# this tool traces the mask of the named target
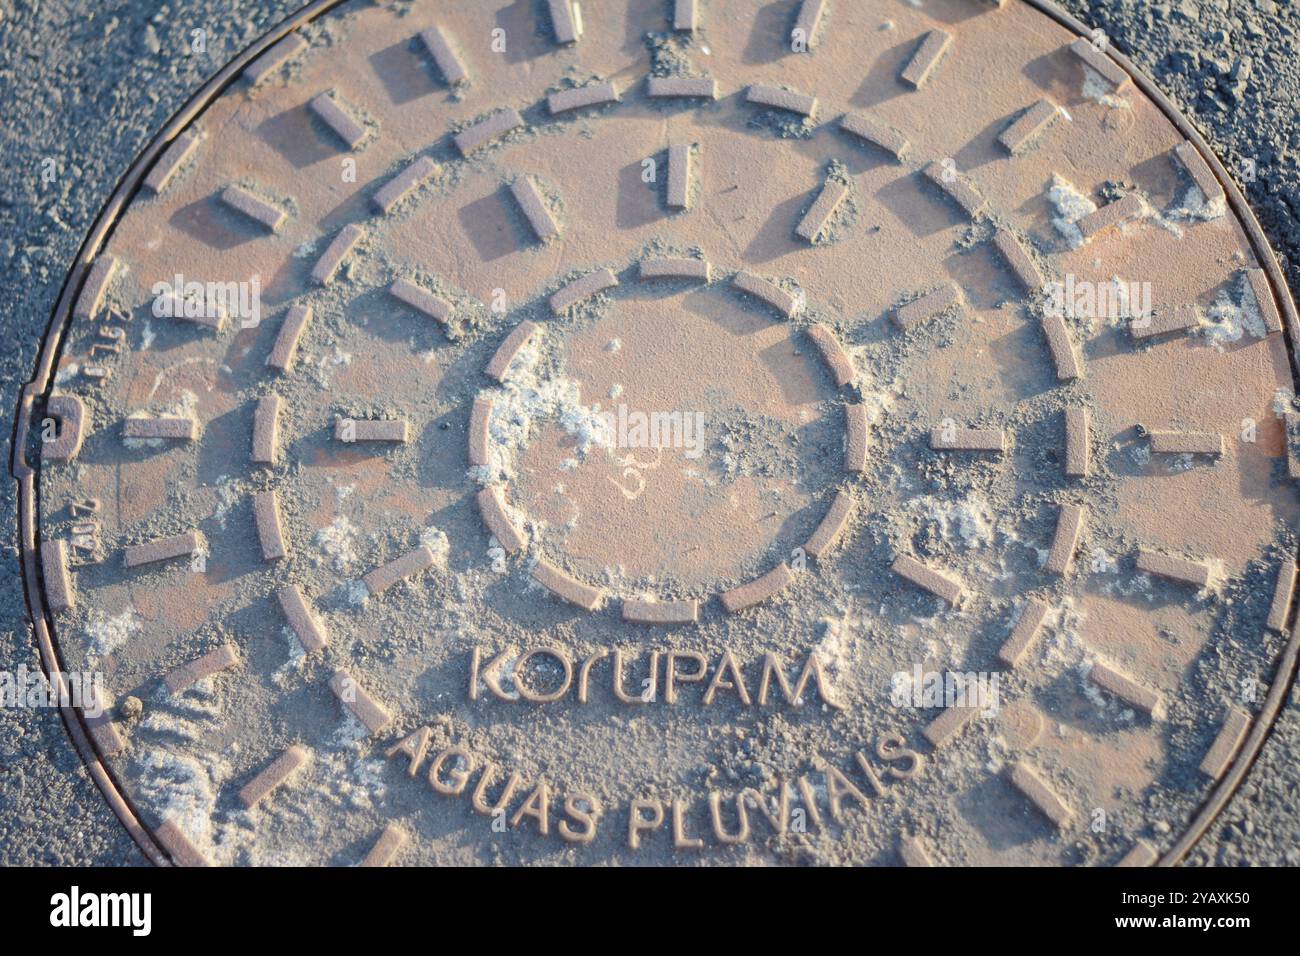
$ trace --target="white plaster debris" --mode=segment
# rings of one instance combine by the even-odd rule
[[[282,689],[286,688],[294,676],[301,672],[307,658],[307,653],[297,636],[289,627],[282,627],[280,633],[287,650],[287,656],[285,662],[271,674],[271,679],[274,684]]]
[[[218,477],[215,487],[218,499],[218,503],[213,513],[220,529],[225,531],[229,512],[233,507],[244,499],[243,487],[242,482],[225,475]]]
[[[1080,248],[1084,243],[1084,239],[1076,223],[1083,217],[1096,211],[1098,207],[1095,202],[1077,188],[1072,182],[1053,172],[1052,182],[1047,191],[1047,197],[1057,214],[1051,220],[1053,226],[1066,241],[1071,249]]]
[[[350,607],[363,607],[367,604],[369,597],[369,589],[362,580],[358,579],[348,583],[345,588],[344,599]]]
[[[1250,287],[1243,273],[1234,284],[1221,290],[1205,313],[1205,321],[1196,331],[1213,347],[1222,352],[1226,345],[1240,341],[1245,334],[1253,338],[1264,338],[1267,334],[1267,329]]]
[[[224,713],[212,678],[207,678],[174,695],[162,687],[136,731],[142,736],[161,737],[151,746],[132,747],[136,796],[161,819],[172,819],[193,843],[212,863],[229,864],[252,848],[255,834],[246,811],[223,814],[217,810],[217,798],[234,774],[228,758],[239,750],[236,744],[219,754],[207,749],[213,727]],[[191,746],[202,752],[193,754]]]
[[[134,607],[129,607],[118,615],[111,617],[96,612],[86,626],[86,632],[88,640],[87,651],[88,660],[93,662],[116,651],[125,644],[130,637],[141,629],[142,623]]]
[[[328,559],[334,570],[342,572],[354,565],[357,559],[355,548],[356,528],[345,515],[340,515],[330,524],[316,532],[314,540],[319,552],[316,559],[319,563],[322,555]]]
[[[821,639],[814,645],[813,649],[831,681],[837,685],[846,679],[850,669],[852,656],[849,645],[852,639],[848,633],[850,621],[847,613],[839,619],[824,617],[820,619],[818,623],[821,630]]]
[[[970,549],[984,548],[993,545],[996,529],[996,520],[992,506],[987,500],[977,495],[971,495],[961,501],[945,501],[928,497],[919,499],[916,503],[922,510],[923,516],[930,526],[946,541]]]
[[[607,420],[600,415],[601,405],[586,406],[581,403],[579,383],[561,375],[542,377],[535,372],[540,356],[537,336],[515,356],[502,387],[487,393],[493,399],[493,411],[489,426],[489,466],[469,469],[470,477],[481,484],[513,477],[515,457],[527,448],[535,423],[555,422],[577,441],[576,455],[583,459],[595,447],[613,449],[615,442]]]
[[[1131,105],[1126,98],[1114,92],[1111,82],[1085,63],[1083,64],[1084,78],[1080,93],[1086,98],[1108,107],[1118,109],[1131,109]]]
[[[434,556],[435,563],[443,567],[446,566],[450,550],[450,545],[448,537],[443,531],[435,527],[429,527],[420,535],[420,543],[430,549]]]
[[[1207,221],[1222,217],[1226,214],[1226,198],[1222,196],[1216,197],[1213,203],[1209,201],[1194,182],[1189,181],[1184,191],[1166,213],[1168,219],[1176,221]]]
[[[989,735],[986,741],[986,751],[987,759],[985,765],[987,771],[992,774],[999,773],[1010,756],[1010,749],[1005,740],[999,735]]]

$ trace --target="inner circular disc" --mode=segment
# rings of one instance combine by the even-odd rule
[[[779,558],[802,542],[813,528],[821,494],[837,478],[838,460],[822,468],[802,451],[841,443],[842,423],[826,407],[835,393],[816,355],[790,327],[750,310],[728,290],[711,288],[618,301],[607,315],[567,337],[558,350],[559,362],[594,430],[575,429],[563,416],[543,427],[517,461],[519,507],[548,526],[545,541],[596,581],[612,571],[632,581],[663,581],[691,590],[733,578],[784,542]]]

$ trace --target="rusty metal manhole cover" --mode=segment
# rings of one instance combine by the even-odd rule
[[[1032,3],[760,3],[727,1],[316,4],[225,70],[140,159],[85,247],[19,412],[26,576],[47,666],[104,676],[100,704],[70,723],[100,785],[150,858],[181,863],[710,862],[1137,864],[1180,859],[1246,771],[1290,682],[1296,507],[1289,446],[1295,313],[1255,222],[1197,137],[1101,38]]]

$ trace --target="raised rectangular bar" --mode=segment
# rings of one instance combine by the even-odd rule
[[[254,493],[252,497],[256,531],[264,558],[268,562],[282,559],[287,556],[288,546],[283,531],[276,490],[273,489]]]
[[[252,86],[256,86],[308,47],[308,41],[298,32],[292,32],[271,46],[244,69],[242,75]]]
[[[1221,456],[1224,451],[1224,443],[1221,433],[1159,431],[1151,431],[1150,436],[1150,448],[1153,453],[1162,454],[1189,454],[1194,455]]]
[[[190,530],[176,535],[160,538],[142,544],[125,547],[125,563],[127,567],[135,567],[168,560],[178,557],[192,555],[200,550],[201,539],[197,531]]]
[[[195,659],[173,669],[164,676],[164,682],[171,694],[178,694],[201,681],[235,665],[239,660],[237,649],[233,644],[224,644]]]
[[[287,585],[277,590],[277,599],[292,631],[306,652],[311,653],[322,649],[328,645],[328,634],[297,585]]]
[[[429,547],[422,545],[409,552],[365,574],[362,580],[371,596],[377,596],[398,583],[423,571],[435,564],[435,556]]]
[[[323,92],[310,101],[311,112],[335,134],[348,148],[355,149],[366,139],[367,128],[359,122],[328,92]]]
[[[244,786],[239,792],[239,799],[247,809],[252,809],[275,790],[284,784],[305,765],[311,753],[303,745],[294,745],[286,750]]]
[[[929,443],[931,450],[982,452],[1005,452],[1006,444],[1004,430],[997,428],[954,428],[941,425],[931,429]]]
[[[668,173],[666,195],[667,204],[670,208],[687,209],[690,205],[693,159],[693,147],[689,144],[676,144],[668,148]]]
[[[1047,99],[1041,99],[1022,112],[998,137],[998,141],[1011,155],[1018,155],[1031,147],[1048,127],[1053,123],[1059,114],[1057,106]]]
[[[485,370],[486,374],[499,382],[504,382],[507,374],[516,357],[540,330],[540,326],[525,319],[511,332],[497,349]]]
[[[652,77],[647,80],[647,94],[653,98],[703,98],[716,100],[718,95],[716,80],[710,77],[686,77],[682,76],[664,77]]]
[[[679,31],[695,31],[698,27],[698,0],[674,0],[673,9],[673,29]]]
[[[830,327],[822,323],[815,323],[807,328],[808,337],[812,339],[825,363],[830,371],[837,387],[841,387],[853,381],[856,373],[851,359]]]
[[[1168,555],[1148,549],[1140,549],[1136,563],[1139,571],[1177,582],[1201,588],[1206,587],[1210,579],[1210,570],[1206,564],[1180,557]]]
[[[448,86],[455,86],[468,81],[468,72],[457,54],[449,36],[441,27],[435,24],[420,33],[420,39],[426,50],[433,59]]]
[[[868,143],[884,150],[899,160],[904,159],[909,151],[910,143],[904,135],[891,127],[871,117],[861,113],[847,113],[839,120],[841,128]]]
[[[311,277],[318,285],[327,285],[332,281],[344,260],[357,244],[365,238],[366,232],[364,228],[351,222],[340,230],[312,269]]]
[[[554,37],[557,43],[564,44],[575,43],[582,34],[582,24],[580,11],[576,9],[573,0],[546,0],[552,26]]]
[[[547,98],[548,108],[552,115],[588,107],[604,105],[619,101],[619,94],[613,83],[606,81],[573,88],[550,94]]]
[[[817,42],[817,35],[827,7],[828,0],[802,0],[791,34],[792,40],[801,39],[806,49],[812,50]]]
[[[361,867],[370,868],[387,867],[405,845],[408,839],[406,832],[395,824],[388,824],[382,832],[379,838],[361,863]]]
[[[727,613],[737,613],[768,600],[793,581],[793,575],[785,564],[780,564],[765,574],[747,583],[722,593],[720,599]]]
[[[986,211],[986,201],[974,187],[967,178],[955,170],[936,161],[926,166],[923,172],[926,178],[960,206],[972,220],[979,217]]]
[[[1068,573],[1073,560],[1086,519],[1086,508],[1080,504],[1068,503],[1061,506],[1051,547],[1044,565],[1046,571],[1062,576]]]
[[[123,437],[134,439],[162,439],[191,441],[195,439],[198,425],[192,418],[183,417],[147,416],[133,416],[125,419],[123,423]]]
[[[849,192],[847,184],[835,179],[827,179],[816,200],[809,209],[796,228],[796,234],[811,243],[822,233]]]
[[[1285,557],[1280,564],[1266,625],[1270,629],[1281,633],[1285,632],[1291,606],[1295,591],[1297,572],[1297,564],[1293,558]]]
[[[733,280],[733,285],[742,291],[770,305],[786,318],[791,320],[800,310],[800,303],[796,297],[771,281],[751,273],[742,271],[737,273]]]
[[[279,394],[269,392],[260,398],[254,413],[251,458],[252,463],[276,465],[278,461],[278,436],[279,418],[283,402]]]
[[[748,87],[745,100],[749,103],[791,112],[811,118],[816,111],[817,101],[815,96],[807,95],[769,85],[755,84]]]
[[[1064,410],[1066,447],[1064,472],[1067,477],[1088,477],[1090,473],[1091,447],[1091,419],[1090,410],[1085,407],[1074,407]]]
[[[514,130],[524,126],[524,120],[515,108],[504,108],[462,130],[453,137],[455,145],[463,156],[467,156],[476,150]]]
[[[1073,381],[1083,377],[1083,368],[1063,317],[1058,314],[1049,314],[1044,316],[1041,323],[1045,334],[1059,381]]]
[[[472,406],[469,427],[468,453],[469,463],[472,467],[482,467],[489,465],[490,423],[493,407],[493,399],[486,397],[477,397]]]
[[[1080,218],[1075,224],[1085,240],[1089,240],[1111,229],[1117,228],[1143,216],[1145,207],[1141,197],[1134,193],[1130,193]]]
[[[1007,777],[1012,786],[1034,805],[1052,824],[1059,828],[1067,827],[1072,818],[1072,813],[1058,795],[1053,791],[1025,764],[1017,762],[1008,766]]]
[[[587,611],[593,611],[600,605],[603,598],[603,592],[599,589],[585,584],[572,577],[543,558],[539,558],[533,568],[531,574],[532,578],[557,597]]]
[[[505,552],[512,553],[521,549],[526,545],[527,539],[519,529],[510,515],[505,503],[504,490],[501,486],[495,485],[482,489],[477,496],[477,501],[482,518],[489,531],[496,539]]]
[[[963,585],[958,579],[930,568],[909,555],[898,555],[891,566],[892,571],[922,589],[938,597],[951,606],[956,606],[961,602],[964,592]]]
[[[693,258],[658,258],[643,260],[640,266],[640,275],[641,279],[662,278],[680,278],[701,280],[705,282],[710,281],[711,273],[710,263],[706,260]]]
[[[1278,332],[1282,330],[1282,322],[1276,301],[1273,295],[1265,270],[1261,268],[1246,269],[1244,273],[1247,284],[1256,303],[1268,333]]]
[[[89,320],[99,312],[108,289],[119,268],[119,261],[110,254],[101,254],[94,261],[89,270],[73,310],[73,319]]]
[[[1045,283],[1038,266],[1020,239],[1012,232],[1004,228],[999,228],[994,238],[994,245],[1002,256],[1007,265],[1027,292],[1037,292]]]
[[[674,601],[653,601],[630,599],[624,599],[622,607],[623,619],[633,623],[663,625],[695,623],[698,619],[698,602],[693,599]]]
[[[1204,157],[1191,141],[1187,140],[1177,145],[1174,149],[1173,154],[1178,163],[1192,180],[1207,203],[1211,205],[1223,202],[1224,194],[1222,186]]]
[[[344,707],[364,725],[371,734],[378,734],[391,723],[392,717],[347,671],[339,669],[329,681],[329,686]]]
[[[569,283],[554,293],[550,299],[550,305],[554,314],[559,315],[576,303],[583,301],[607,289],[618,285],[618,278],[608,269],[599,269]]]
[[[373,203],[379,210],[386,214],[414,192],[428,179],[437,173],[440,167],[438,163],[428,156],[422,156],[412,162],[374,194]]]
[[[163,192],[183,165],[188,161],[200,143],[200,137],[194,129],[190,128],[183,131],[174,139],[162,153],[143,181],[143,186],[156,194]]]
[[[1252,720],[1251,714],[1240,707],[1232,706],[1228,708],[1223,725],[1200,765],[1201,772],[1216,780],[1223,775],[1240,749]]]
[[[294,305],[288,309],[271,351],[266,360],[266,365],[286,373],[292,369],[303,333],[313,317],[312,307],[305,305]]]
[[[893,321],[900,328],[908,330],[930,320],[953,306],[960,304],[962,298],[960,290],[955,284],[950,283],[901,306],[893,313]]]
[[[1018,665],[1039,633],[1049,611],[1049,606],[1038,598],[1030,596],[1010,634],[999,650],[998,657],[1001,663],[1012,669]]]
[[[221,194],[222,202],[229,208],[256,222],[272,233],[278,232],[288,217],[284,211],[245,188],[233,184],[226,187]]]
[[[1141,340],[1161,335],[1184,331],[1198,327],[1202,323],[1199,308],[1194,304],[1183,304],[1174,306],[1161,306],[1156,308],[1148,315],[1136,317],[1130,321],[1130,333],[1136,339]]]
[[[73,608],[75,604],[75,595],[69,570],[66,541],[59,539],[48,539],[41,542],[40,551],[42,576],[44,583],[45,602],[50,611],[55,613]]]
[[[335,421],[334,438],[346,442],[395,442],[404,443],[408,441],[408,423],[406,419],[358,419],[340,418]]]
[[[1146,840],[1138,839],[1126,854],[1114,865],[1118,868],[1128,868],[1147,867],[1153,865],[1159,857],[1156,851]]]
[[[803,550],[809,556],[819,559],[833,547],[839,539],[851,518],[856,507],[855,499],[844,490],[839,490],[822,520],[804,546]]]
[[[538,240],[544,241],[560,234],[560,227],[532,176],[523,176],[510,185],[510,190],[527,222]]]
[[[914,54],[900,75],[901,81],[919,90],[929,79],[952,42],[952,35],[938,28],[926,33]]]
[[[390,295],[407,305],[444,325],[448,324],[453,312],[451,304],[414,282],[400,277],[389,287]]]
[[[1139,684],[1131,678],[1105,663],[1098,661],[1093,664],[1089,675],[1090,679],[1095,685],[1120,699],[1134,708],[1154,717],[1162,716],[1162,699],[1158,693]]]
[[[1122,88],[1130,79],[1128,74],[1116,63],[1102,52],[1096,49],[1090,40],[1085,38],[1079,38],[1071,43],[1069,47],[1070,51],[1087,66],[1103,77],[1107,81],[1117,88]]]
[[[846,423],[846,434],[844,467],[847,472],[854,473],[864,472],[866,468],[869,439],[869,422],[867,408],[859,403],[845,405]]]
[[[171,858],[174,865],[181,867],[206,867],[211,865],[204,855],[188,838],[173,818],[167,817],[154,831],[155,836]]]
[[[959,734],[965,727],[981,710],[977,707],[952,705],[948,707],[924,728],[923,735],[932,746],[937,748]]]

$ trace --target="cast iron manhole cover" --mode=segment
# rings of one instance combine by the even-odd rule
[[[103,676],[103,708],[69,723],[100,786],[151,859],[183,863],[710,862],[1139,864],[1180,859],[1246,772],[1290,682],[1296,507],[1291,456],[1293,307],[1254,219],[1191,128],[1095,34],[1034,3],[520,2],[507,4],[317,3],[225,70],[143,155],[104,214],[71,278],[20,410],[18,455],[26,578],[47,666]]]

